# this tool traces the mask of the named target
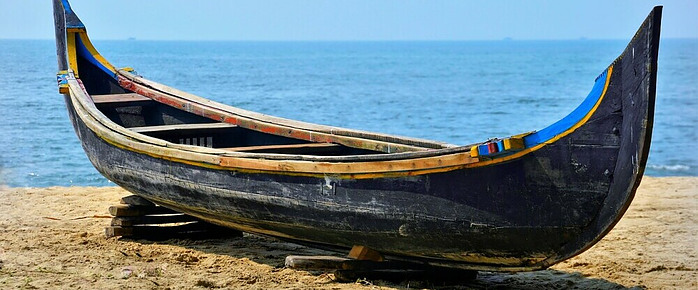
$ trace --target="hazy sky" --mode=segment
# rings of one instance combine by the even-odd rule
[[[530,0],[526,1],[377,1],[367,0],[347,1],[343,0],[325,1],[310,0],[296,1],[284,0],[240,1],[218,0],[110,0],[72,0],[72,7],[84,22],[93,39],[125,39],[131,37],[150,40],[494,40],[509,37],[516,39],[629,39],[654,5],[664,5],[663,29],[662,36],[666,38],[698,38],[698,0],[670,0],[664,1],[634,0],[612,1],[605,0],[563,1]],[[0,39],[53,39],[53,24],[50,0],[0,0]]]

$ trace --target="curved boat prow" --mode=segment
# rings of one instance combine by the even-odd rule
[[[58,64],[59,71],[61,71],[69,69],[69,63],[67,51],[67,43],[68,33],[85,32],[85,26],[76,14],[72,10],[68,1],[64,0],[53,0],[54,25],[55,30]]]
[[[90,84],[97,83],[101,83],[102,88],[95,89],[94,92],[109,93],[120,93],[125,91],[118,84],[116,77],[117,69],[103,57],[99,54],[92,44],[87,34],[86,28],[78,16],[74,13],[67,0],[53,0],[57,55],[59,73],[58,71],[59,91],[65,95],[67,92],[67,85],[64,80],[69,72],[76,78],[80,77],[80,72],[79,67],[92,70],[81,78],[87,79]],[[81,66],[80,61],[90,62],[92,66]],[[102,74],[106,74],[109,78],[103,78]],[[92,69],[93,66],[96,70]]]
[[[656,93],[657,64],[661,26],[662,6],[656,6],[646,18],[622,54],[611,65],[614,71],[608,89],[607,96],[611,101],[606,108],[608,114],[621,114],[623,120],[621,125],[611,129],[620,135],[620,146],[614,171],[606,173],[612,178],[608,194],[598,215],[584,230],[581,238],[564,246],[558,256],[547,259],[543,265],[548,266],[582,253],[604,237],[621,218],[630,205],[643,176],[649,153],[653,124]]]

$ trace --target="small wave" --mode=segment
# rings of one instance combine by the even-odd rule
[[[646,166],[649,168],[655,170],[674,171],[687,171],[691,168],[690,167],[686,165],[655,165],[651,164]]]

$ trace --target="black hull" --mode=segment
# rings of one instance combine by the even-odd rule
[[[425,261],[470,269],[513,271],[542,269],[582,252],[603,237],[620,218],[629,205],[640,182],[649,151],[655,95],[656,66],[661,8],[655,8],[625,51],[614,64],[605,96],[587,121],[571,133],[540,149],[509,161],[478,167],[406,176],[353,179],[230,170],[162,158],[108,142],[89,127],[76,110],[80,105],[68,94],[66,100],[71,120],[90,160],[105,177],[129,191],[167,207],[222,225],[237,229],[325,247],[348,249],[355,245],[367,246],[389,256]]]

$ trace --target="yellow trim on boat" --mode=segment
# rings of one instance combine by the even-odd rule
[[[82,42],[82,43],[85,47],[92,55],[92,56],[106,68],[110,70],[112,73],[116,74],[117,69],[108,61],[102,56],[101,55],[92,44],[86,32],[82,31],[84,32],[79,33],[79,36]]]
[[[69,67],[73,72],[76,78],[80,76],[79,75],[77,60],[77,53],[75,35],[76,33],[72,32],[72,29],[69,29],[66,34],[67,55],[68,59]]]
[[[471,157],[468,150],[452,154],[418,158],[378,161],[352,162],[328,162],[293,160],[276,160],[257,158],[253,156],[232,156],[218,149],[185,148],[190,146],[175,144],[129,131],[113,123],[104,116],[88,101],[89,97],[82,85],[74,78],[69,82],[73,101],[73,106],[85,125],[104,141],[118,148],[147,155],[156,158],[208,168],[253,173],[278,174],[283,175],[320,177],[329,175],[343,179],[361,179],[412,176],[450,171],[465,168],[473,168],[505,162],[518,158],[556,141],[574,131],[585,123],[597,109],[606,94],[613,68],[609,67],[603,91],[593,108],[576,124],[564,132],[543,143],[508,156],[481,161]]]
[[[513,154],[490,160],[486,160],[477,163],[464,165],[467,168],[471,168],[490,165],[508,161],[515,159],[537,150],[548,144],[551,144],[568,135],[586,123],[591,116],[595,113],[605,96],[609,85],[611,76],[613,72],[613,65],[609,66],[602,94],[597,101],[594,106],[579,122],[560,134],[548,140],[537,145],[523,150]]]

